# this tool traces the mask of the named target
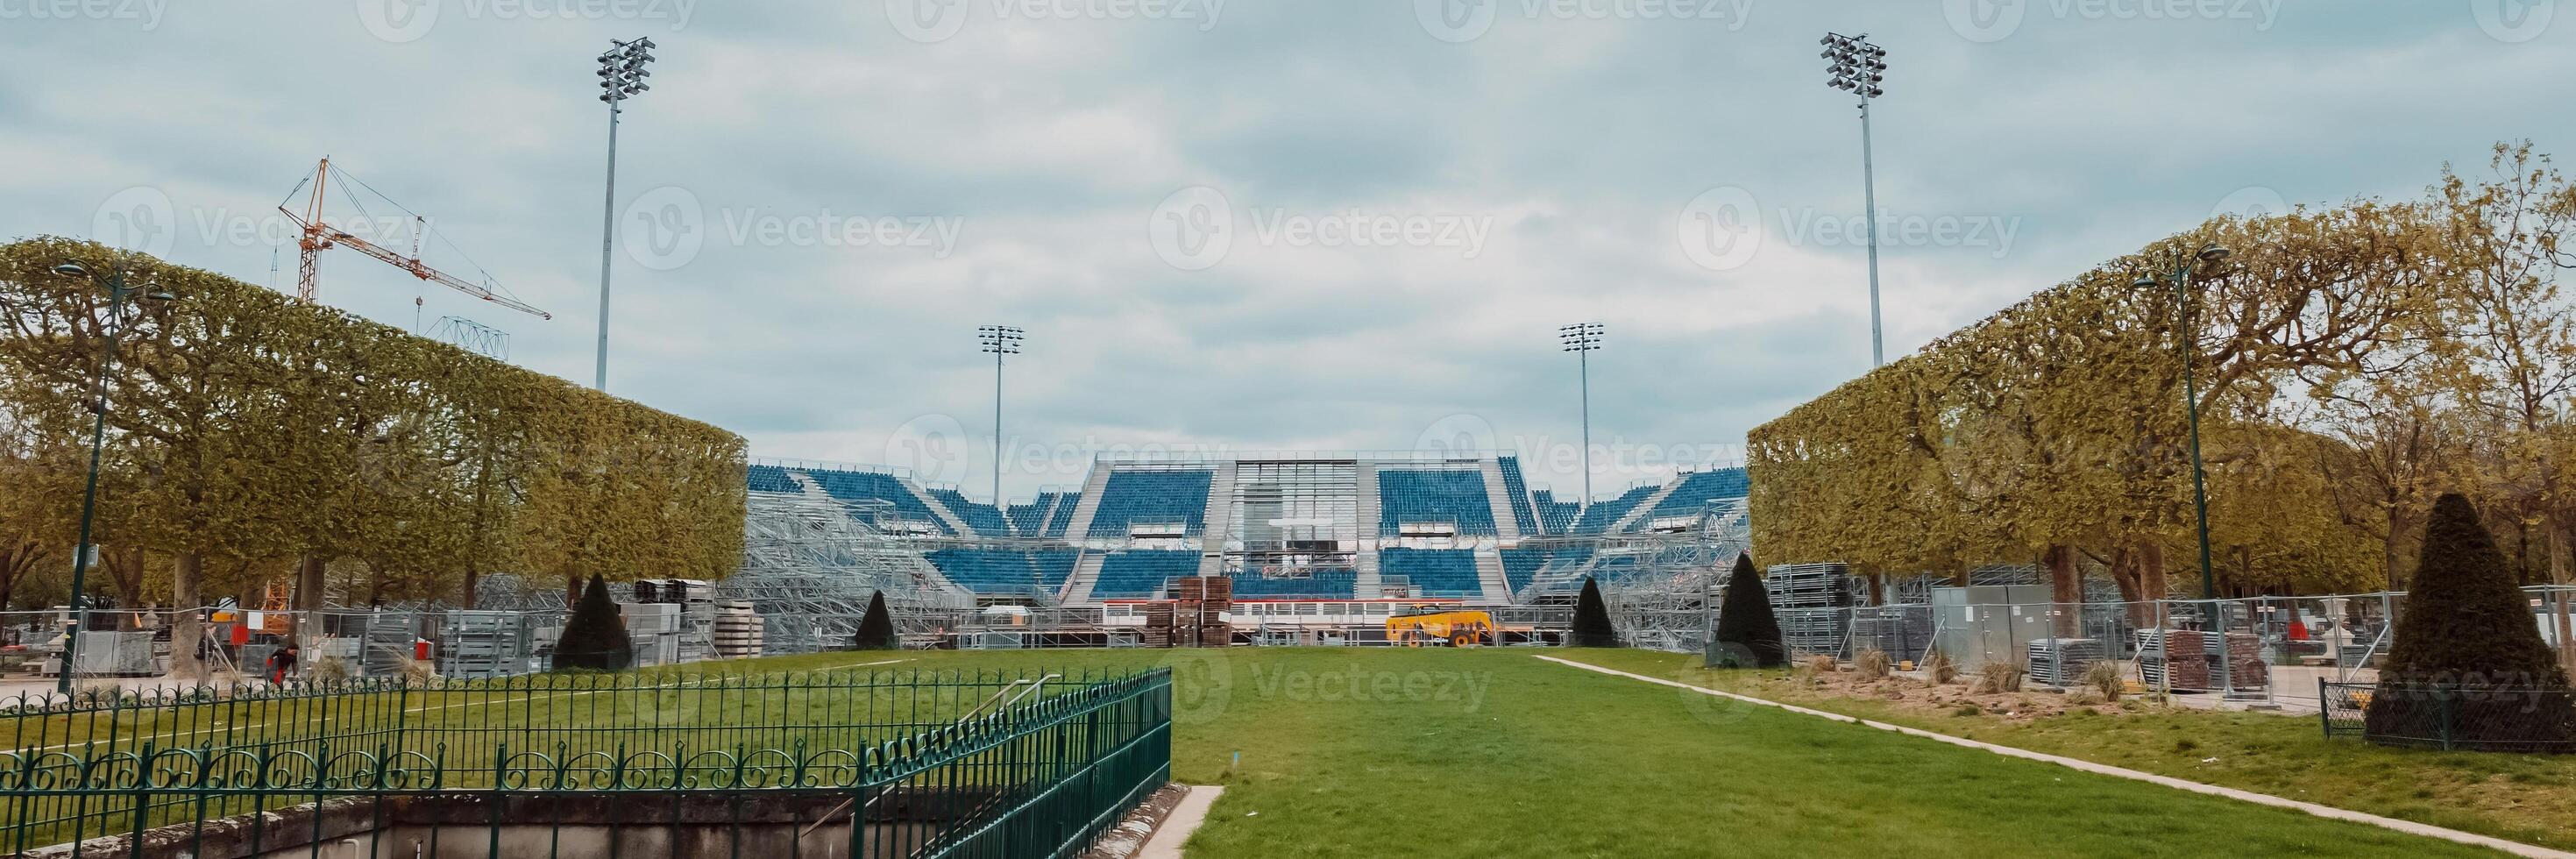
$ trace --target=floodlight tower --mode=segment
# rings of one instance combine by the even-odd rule
[[[1577,353],[1581,380],[1582,432],[1583,503],[1588,505],[1592,499],[1589,460],[1588,376],[1588,352],[1601,348],[1603,325],[1596,322],[1584,322],[1559,327],[1562,350]]]
[[[1024,340],[1024,330],[1015,327],[988,325],[977,328],[981,351],[995,355],[995,407],[993,483],[993,503],[998,507],[1003,505],[1000,487],[1002,464],[1002,374],[1005,355],[1021,353],[1020,343]]]
[[[1873,360],[1874,367],[1884,363],[1880,302],[1873,174],[1869,117],[1870,102],[1884,93],[1880,85],[1887,69],[1886,50],[1867,41],[1868,35],[1847,36],[1829,32],[1819,42],[1824,48],[1819,57],[1829,62],[1828,86],[1858,95],[1864,160],[1865,215],[1867,222],[1867,232]]]
[[[651,75],[645,66],[655,59],[650,52],[655,44],[648,38],[640,38],[630,41],[612,39],[613,49],[598,56],[599,99],[610,105],[610,124],[607,155],[607,178],[603,219],[603,242],[600,278],[600,302],[594,388],[605,392],[606,366],[609,337],[609,313],[611,258],[616,210],[614,186],[617,129],[623,101],[651,88],[643,80]]]

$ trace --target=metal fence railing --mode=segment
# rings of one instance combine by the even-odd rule
[[[87,839],[78,855],[300,856],[375,855],[489,856],[670,855],[684,837],[701,848],[684,855],[1017,856],[1077,852],[1169,775],[1169,671],[1096,672],[825,672],[760,675],[551,675],[416,686],[406,681],[355,681],[233,694],[27,696],[0,703],[14,751],[0,754],[0,837],[14,855]]]
[[[2339,683],[2320,680],[2319,684],[2320,718],[2326,737],[2355,737],[2381,744],[2457,750],[2576,753],[2576,694],[2565,688],[2387,683]]]

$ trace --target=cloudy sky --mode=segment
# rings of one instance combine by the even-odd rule
[[[629,102],[619,138],[610,392],[741,432],[760,456],[893,464],[987,493],[994,369],[973,338],[979,324],[1023,327],[1027,349],[1007,370],[1005,495],[1079,481],[1092,450],[1392,450],[1464,443],[1523,451],[1536,485],[1577,493],[1578,372],[1555,329],[1582,320],[1607,326],[1589,372],[1597,493],[1732,453],[1748,428],[1870,367],[1860,128],[1852,97],[1826,87],[1819,35],[1869,32],[1893,68],[1873,115],[1887,352],[1896,355],[2101,260],[2223,212],[2419,193],[2446,161],[2481,168],[2492,141],[2530,137],[2548,152],[2576,151],[2576,11],[2545,0],[2063,0],[1837,3],[1778,0],[882,0],[704,3],[693,0],[0,0],[0,236],[85,235],[292,291],[297,253],[275,209],[323,154],[376,193],[330,199],[327,218],[408,250],[404,208],[435,225],[427,261],[553,312],[549,322],[434,287],[343,248],[323,252],[321,301],[406,329],[456,315],[507,332],[512,362],[587,384],[594,367],[608,111],[595,97],[595,57],[613,36],[653,39],[652,89]]]

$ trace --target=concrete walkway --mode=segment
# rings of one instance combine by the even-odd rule
[[[1212,805],[1225,788],[1219,786],[1192,786],[1133,859],[1179,859],[1183,856],[1182,845],[1203,824]]]
[[[1537,655],[1538,659],[1596,672],[1877,729],[2007,756],[2051,763],[2082,771],[2157,784],[2182,790],[2299,811],[2319,817],[2363,823],[2410,834],[2503,851],[2517,856],[2576,859],[2576,854],[2457,830],[2180,779],[2108,765],[1988,743],[1792,705],[1607,668],[1551,656]]]

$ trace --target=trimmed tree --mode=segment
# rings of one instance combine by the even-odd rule
[[[633,665],[632,641],[623,622],[621,613],[611,598],[602,579],[593,574],[565,627],[554,654],[554,668],[559,669],[622,670]]]
[[[1716,629],[1704,657],[1706,667],[1776,667],[1787,663],[1787,651],[1763,582],[1747,554],[1740,554],[1723,593]]]
[[[1621,646],[1595,581],[1588,575],[1578,599],[1570,633],[1570,642],[1573,646],[1612,648]]]
[[[2544,641],[2504,557],[2468,500],[2456,493],[2440,496],[2428,516],[2418,569],[2365,716],[2368,735],[2377,741],[2399,745],[2477,743],[2495,750],[2576,751],[2576,702],[2571,702],[2567,676]]]
[[[855,636],[857,650],[891,650],[900,648],[900,642],[892,624],[882,591],[874,594]]]

